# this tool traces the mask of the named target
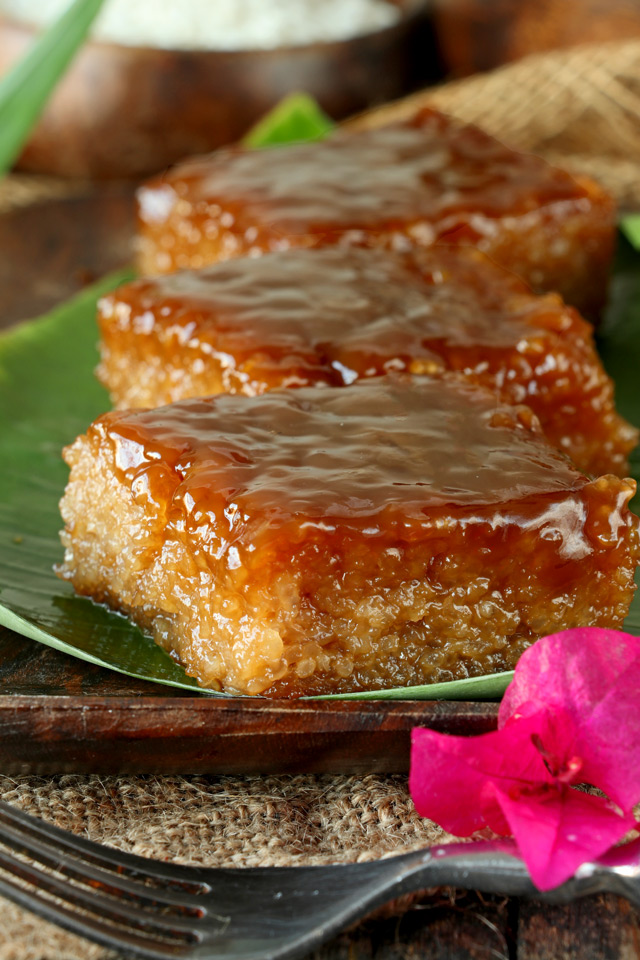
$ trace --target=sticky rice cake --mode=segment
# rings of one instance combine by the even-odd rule
[[[533,156],[518,154],[478,129],[428,109],[405,121],[370,130],[340,130],[323,141],[261,150],[230,148],[183,162],[138,190],[141,273],[153,274],[200,267],[221,260],[288,248],[336,244],[400,248],[429,246],[436,242],[474,245],[522,277],[537,291],[556,290],[592,319],[603,306],[615,235],[614,202],[596,183],[585,177],[575,178]]]
[[[546,443],[529,408],[501,406],[490,392],[452,376],[372,378],[343,391],[316,387],[271,392],[260,398],[227,395],[184,401],[159,409],[107,413],[64,453],[72,472],[63,502],[65,560],[60,572],[79,591],[128,614],[207,688],[278,697],[380,688],[466,677],[512,668],[524,648],[541,635],[583,625],[621,627],[632,597],[634,572],[639,558],[638,522],[627,506],[636,484],[610,476],[591,481]]]
[[[118,407],[159,406],[176,400],[225,392],[256,396],[274,388],[325,383],[336,387],[393,370],[419,373],[450,369],[490,388],[505,402],[527,403],[539,417],[548,439],[571,457],[582,470],[597,475],[610,472],[625,476],[628,472],[627,455],[637,442],[637,432],[615,412],[612,386],[595,351],[591,326],[555,295],[536,296],[517,278],[474,249],[440,246],[404,254],[381,250],[301,249],[215,264],[208,268],[131,282],[100,300],[101,358],[98,375]]]

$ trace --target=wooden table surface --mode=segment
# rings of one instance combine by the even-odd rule
[[[478,960],[485,957],[517,960],[640,960],[640,913],[615,896],[592,897],[568,906],[550,906],[539,902],[483,896],[456,890],[439,890],[424,895],[400,916],[377,916],[340,937],[313,956],[318,960],[403,960],[407,958],[433,960]],[[96,195],[42,203],[0,215],[0,329],[40,312],[78,291],[89,281],[131,260],[132,219],[131,189],[114,185]],[[24,693],[19,665],[39,663],[45,675],[62,677],[59,694],[70,696],[68,667],[63,656],[5,631],[0,637],[0,649],[12,652],[12,660],[5,670],[16,694]],[[83,664],[73,667],[74,682],[85,689],[95,682],[97,668]],[[490,721],[490,709],[477,717],[485,727]]]

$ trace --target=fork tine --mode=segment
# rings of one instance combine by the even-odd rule
[[[65,849],[86,861],[116,873],[120,876],[151,878],[155,881],[180,889],[189,894],[199,894],[209,892],[208,884],[201,877],[201,871],[196,867],[164,863],[106,847],[85,838],[79,837],[12,806],[5,801],[0,801],[0,820],[14,824],[27,834],[56,843],[56,847]]]
[[[181,936],[193,940],[198,940],[193,927],[207,913],[201,909],[182,910],[182,916],[165,912],[166,903],[148,896],[145,903],[141,898],[123,900],[119,889],[111,885],[107,886],[86,875],[78,868],[68,869],[64,859],[57,859],[47,851],[39,855],[39,851],[29,849],[23,842],[17,830],[12,837],[13,830],[0,823],[0,842],[30,856],[50,869],[71,877],[85,886],[69,883],[68,879],[44,871],[35,863],[26,863],[0,848],[0,865],[29,883],[37,883],[38,887],[68,903],[99,914],[121,924],[126,924],[141,930],[170,937]],[[184,918],[184,913],[190,913],[191,920]]]
[[[28,889],[10,877],[0,874],[0,894],[22,907],[63,928],[72,933],[85,937],[106,947],[152,960],[174,960],[188,957],[194,945],[182,940],[171,941],[141,935],[123,925],[119,926],[93,914],[85,913],[49,898],[56,895],[54,891],[48,896],[41,884],[40,871],[36,870],[31,878],[25,878],[26,866],[11,853],[0,853],[0,866],[10,871],[12,875],[22,877],[33,885]]]
[[[158,862],[107,848],[68,833],[0,802],[0,837],[8,846],[85,883],[98,884],[116,896],[129,898],[143,904],[159,905],[197,918],[202,910],[193,904],[193,895],[210,892],[210,885],[198,879],[196,869],[176,865],[163,865]],[[149,878],[157,885],[151,886],[144,882]]]

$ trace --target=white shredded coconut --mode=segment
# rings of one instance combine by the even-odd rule
[[[92,35],[95,39],[122,44],[179,49],[264,49],[344,39],[391,25],[401,17],[400,9],[386,0],[178,0],[107,0],[95,24]],[[0,11],[14,18],[40,26],[49,24],[67,8],[71,0],[0,0]]]

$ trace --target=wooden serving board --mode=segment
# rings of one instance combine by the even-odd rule
[[[81,772],[118,773],[236,773],[330,772],[337,773],[400,772],[408,769],[411,729],[419,724],[454,733],[484,732],[495,727],[498,706],[491,704],[439,702],[349,702],[275,701],[251,698],[214,698],[134,679],[91,665],[0,628],[0,768],[6,775]],[[131,261],[134,229],[132,187],[113,185],[85,195],[35,204],[0,216],[0,329],[47,310],[102,275]]]
[[[345,773],[398,772],[408,770],[411,729],[421,725],[458,734],[482,732],[495,728],[497,706],[493,704],[436,702],[279,701],[251,698],[213,698],[133,679],[81,661],[0,628],[0,769],[7,775],[80,772],[119,773],[251,773],[320,772]]]

